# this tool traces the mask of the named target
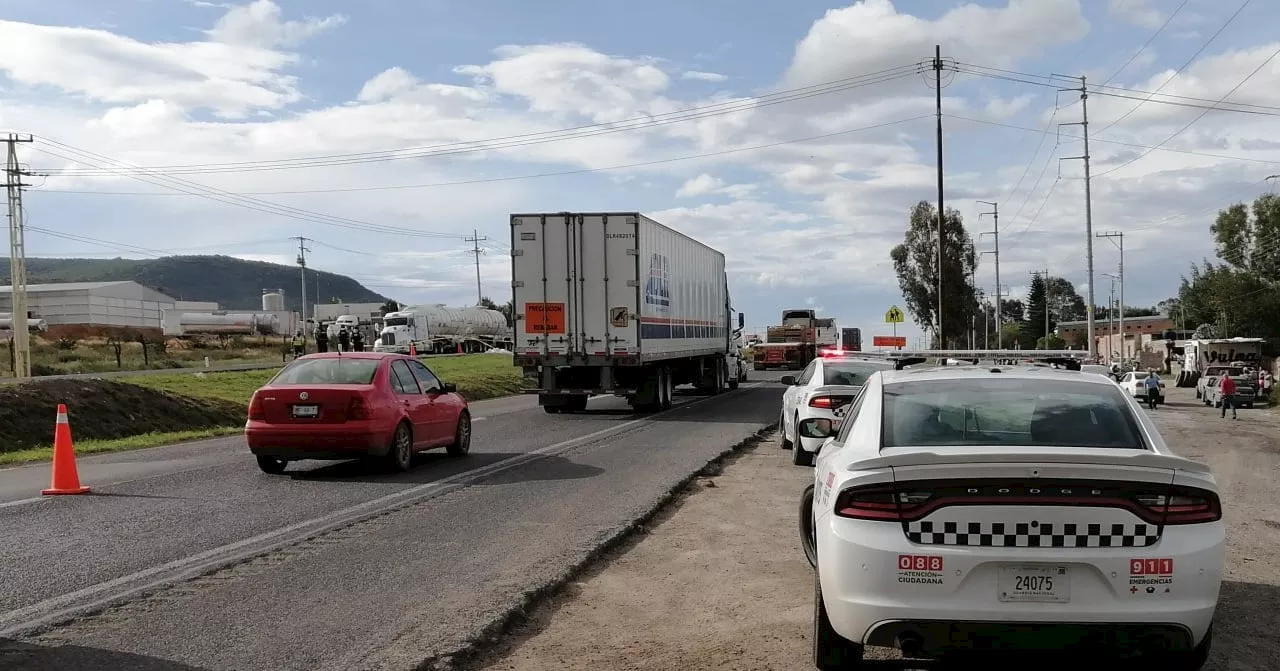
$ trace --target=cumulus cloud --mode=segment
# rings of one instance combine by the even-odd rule
[[[677,80],[726,82],[719,73],[673,68],[662,54],[606,51],[618,42],[491,45],[491,55],[456,64],[444,78],[415,63],[381,64],[335,103],[309,101],[295,71],[304,41],[344,28],[344,16],[291,16],[269,0],[229,6],[197,42],[153,43],[102,30],[0,21],[0,70],[12,85],[0,90],[0,124],[94,152],[99,158],[38,142],[30,163],[52,174],[29,201],[37,220],[59,206],[68,231],[154,248],[182,222],[182,247],[242,245],[236,253],[289,259],[288,237],[300,232],[348,251],[316,247],[316,262],[408,300],[474,301],[474,264],[462,239],[476,229],[488,239],[480,268],[485,292],[499,298],[510,292],[506,216],[515,211],[645,209],[657,219],[725,252],[737,291],[790,305],[811,297],[815,304],[875,317],[900,300],[887,251],[900,241],[910,205],[935,198],[933,94],[910,67],[942,42],[947,57],[994,67],[1047,69],[1035,60],[1086,35],[1089,27],[1076,0],[1009,0],[993,7],[967,3],[930,18],[915,17],[887,0],[864,0],[817,16],[785,62],[751,89],[697,95]],[[1205,250],[1206,219],[1227,193],[1244,192],[1280,159],[1273,116],[1212,113],[1166,147],[1248,157],[1253,163],[1158,151],[1115,174],[1102,174],[1162,140],[1204,110],[1152,101],[1105,129],[1139,102],[1098,94],[1088,100],[1095,145],[1094,225],[1133,231],[1129,249],[1164,250],[1127,260],[1136,278],[1149,257],[1151,277],[1176,274],[1171,250]],[[1000,200],[1004,284],[1016,284],[1048,259],[1056,272],[1083,283],[1083,195],[1075,161],[1058,168],[1058,157],[1077,155],[1069,128],[1050,129],[1045,148],[1030,160],[1039,134],[947,120],[947,202],[972,213],[975,199]],[[958,77],[945,91],[944,112],[1008,125],[1045,127],[1056,103],[1053,92],[986,79]],[[1161,92],[1216,101],[1263,60],[1277,45],[1239,45],[1205,54]],[[906,65],[902,79],[793,99],[781,91]],[[1279,107],[1275,62],[1231,96],[1232,102]],[[1135,62],[1122,85],[1154,91],[1172,72],[1150,73]],[[164,193],[108,200],[54,193],[52,189]],[[198,166],[147,173],[104,167],[102,155],[143,166]],[[1061,109],[1054,121],[1076,121],[1078,107]],[[987,256],[978,280],[993,285]],[[1099,268],[1114,261],[1098,246]],[[970,230],[986,228],[970,216]]]

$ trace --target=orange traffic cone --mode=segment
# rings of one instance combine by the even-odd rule
[[[411,341],[410,345],[409,354],[410,356],[417,357],[418,355],[415,344]]]
[[[90,488],[80,484],[75,458],[73,441],[69,423],[66,405],[60,403],[57,410],[51,488],[42,490],[43,495],[58,495],[81,494],[89,492]]]

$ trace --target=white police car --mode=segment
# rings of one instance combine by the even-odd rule
[[[908,657],[936,657],[948,651],[1002,647],[1058,654],[1079,648],[1136,656],[1170,670],[1200,669],[1208,655],[1225,558],[1225,530],[1216,482],[1206,466],[1171,453],[1150,418],[1124,390],[1102,376],[1049,368],[977,366],[888,371],[873,375],[839,427],[821,417],[800,422],[799,435],[824,439],[815,468],[810,515],[800,526],[815,563],[814,655],[817,669],[860,669],[864,646],[897,646]]]

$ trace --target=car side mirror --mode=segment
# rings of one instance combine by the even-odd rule
[[[810,418],[801,421],[799,425],[799,433],[801,437],[808,438],[816,438],[825,439],[834,436],[839,428],[837,424],[830,419],[826,418]]]
[[[445,394],[446,393],[457,393],[457,388],[456,384],[452,383],[443,383],[442,387]]]
[[[796,376],[792,375],[788,375],[782,377],[780,381],[781,384],[789,386],[793,386],[797,384],[797,380]]]

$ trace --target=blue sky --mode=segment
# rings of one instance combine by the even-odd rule
[[[490,238],[481,268],[487,295],[509,295],[506,216],[519,210],[639,210],[726,251],[735,301],[755,327],[774,321],[783,308],[810,304],[873,336],[888,305],[902,302],[887,254],[905,230],[907,209],[918,199],[934,200],[932,90],[915,74],[776,104],[754,105],[749,98],[914,65],[939,43],[964,69],[945,89],[947,197],[974,233],[991,227],[975,200],[1001,201],[1003,285],[1014,295],[1024,292],[1030,270],[1046,267],[1086,288],[1081,162],[1057,159],[1081,154],[1077,128],[1055,124],[1079,120],[1080,106],[1057,94],[1050,73],[1085,74],[1121,97],[1090,96],[1095,229],[1126,231],[1128,303],[1148,306],[1172,294],[1188,264],[1212,253],[1207,231],[1215,209],[1268,189],[1262,178],[1280,171],[1274,111],[1280,106],[1280,59],[1272,61],[1227,98],[1261,114],[1213,112],[1173,135],[1250,74],[1275,48],[1280,5],[1254,0],[1241,9],[1238,0],[1018,0],[976,3],[872,0],[865,2],[734,2],[409,2],[125,0],[0,3],[0,125],[62,144],[39,143],[23,160],[53,174],[28,197],[30,255],[145,256],[167,253],[220,253],[292,263],[289,235],[314,237],[312,266],[350,275],[405,302],[472,303],[474,277],[462,238],[474,229]],[[486,140],[656,115],[743,98],[733,114],[704,112],[695,120],[454,155],[263,171],[261,162]],[[1097,240],[1098,304],[1119,256],[1109,241]],[[216,168],[124,172],[112,159],[142,166],[225,164]],[[977,276],[988,294],[995,290],[990,254]],[[1164,148],[1110,171],[1162,141]]]

